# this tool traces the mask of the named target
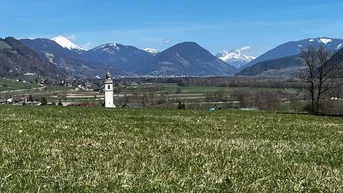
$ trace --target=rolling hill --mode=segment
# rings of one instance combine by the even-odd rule
[[[289,56],[287,57],[260,62],[244,69],[237,73],[236,76],[291,76],[295,74],[300,68],[305,67],[300,56],[301,55],[295,55],[293,56]]]

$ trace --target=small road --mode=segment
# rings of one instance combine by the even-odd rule
[[[43,85],[39,85],[42,86],[38,88],[24,89],[13,90],[1,91],[0,93],[3,94],[8,94],[17,93],[24,92],[28,92],[32,90],[42,90],[46,88],[47,87]]]

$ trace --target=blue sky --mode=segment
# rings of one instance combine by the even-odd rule
[[[1,20],[0,37],[13,36],[17,38],[40,37],[51,38],[60,34],[67,37],[80,46],[91,48],[103,43],[114,42],[144,48],[148,47],[163,50],[177,43],[185,41],[194,41],[215,54],[224,49],[228,50],[245,46],[251,46],[250,54],[257,56],[278,45],[288,41],[323,36],[335,38],[343,38],[343,1],[303,0],[289,0],[285,1],[267,0],[254,1],[240,0],[185,0],[179,1],[173,0],[69,0],[0,0],[1,14]]]

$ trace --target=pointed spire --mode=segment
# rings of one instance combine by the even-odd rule
[[[111,79],[112,76],[111,75],[109,71],[108,71],[106,75],[106,79]]]

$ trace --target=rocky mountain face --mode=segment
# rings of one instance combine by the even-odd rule
[[[211,75],[215,76],[226,75],[233,75],[235,72],[235,68],[214,56],[208,51],[203,48],[197,44],[193,42],[185,42],[176,45],[164,51],[159,53],[152,59],[145,64],[143,68],[139,69],[143,72],[142,73],[154,75],[159,75],[198,76],[207,76]]]
[[[247,50],[252,49],[248,46],[245,46],[245,47],[238,49],[236,49],[229,51],[224,50],[216,55],[218,58],[231,65],[237,68],[239,68],[245,65],[255,59],[257,58],[253,56],[249,56],[246,52]]]
[[[21,42],[34,50],[43,58],[65,69],[72,74],[77,77],[87,77],[94,78],[98,75],[105,74],[109,68],[114,75],[125,75],[125,73],[116,68],[112,66],[107,66],[104,64],[91,60],[86,57],[81,53],[74,49],[70,48],[64,48],[59,44],[52,40],[46,39],[22,39]]]
[[[7,77],[16,78],[21,77],[25,74],[29,73],[33,74],[37,74],[44,77],[49,77],[57,80],[68,77],[70,75],[67,71],[60,67],[52,63],[47,60],[45,60],[33,50],[23,44],[19,41],[12,37],[9,37],[5,39],[0,39],[0,77]]]

